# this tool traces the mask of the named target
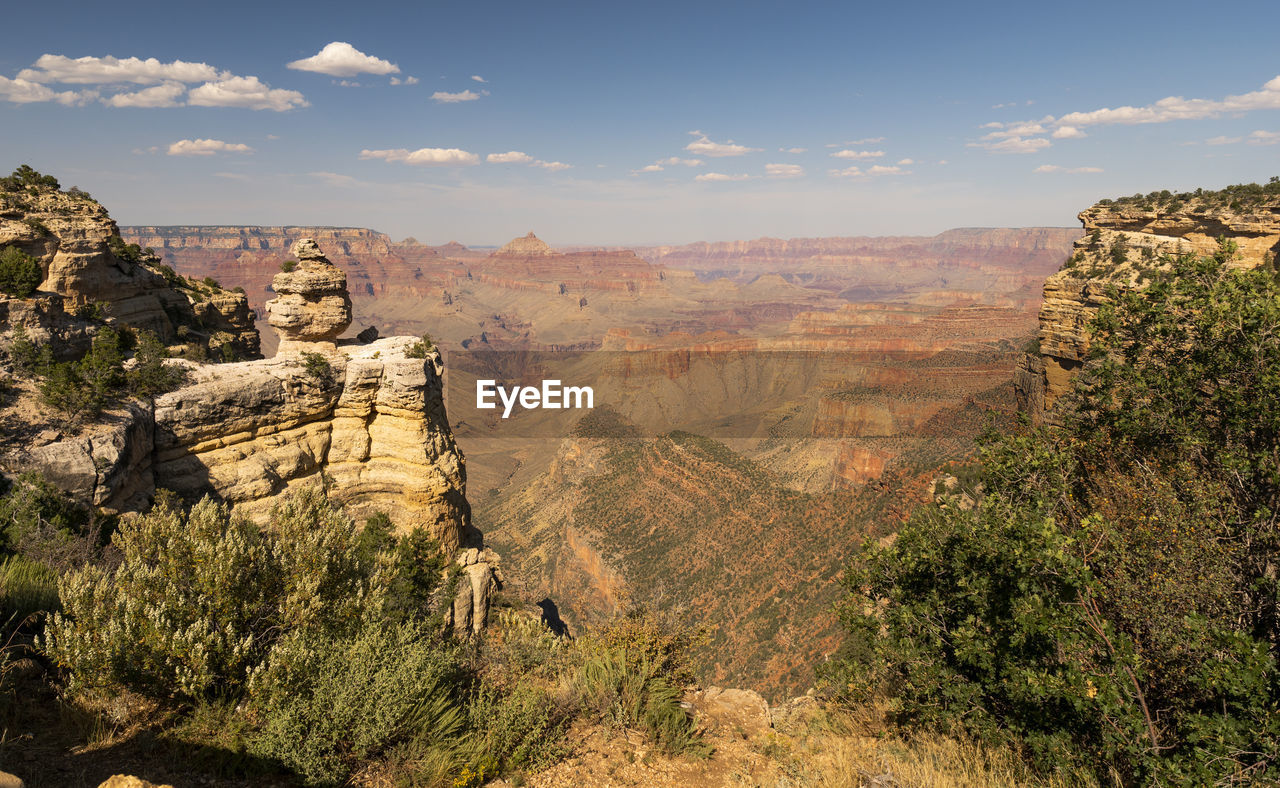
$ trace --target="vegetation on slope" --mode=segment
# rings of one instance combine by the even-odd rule
[[[1178,258],[1147,288],[1113,295],[1094,323],[1093,357],[1075,383],[1073,412],[1064,426],[989,437],[983,451],[982,498],[971,512],[952,506],[921,509],[888,548],[870,543],[851,566],[844,616],[851,632],[843,658],[828,666],[827,679],[849,698],[889,697],[896,720],[910,727],[964,731],[989,742],[1014,744],[1045,773],[1077,766],[1125,784],[1233,784],[1272,777],[1280,751],[1280,585],[1274,568],[1280,561],[1280,288],[1275,269],[1234,270],[1226,265],[1234,249],[1226,242],[1214,258]]]
[[[569,752],[566,730],[574,720],[645,730],[663,752],[697,755],[707,751],[678,698],[689,669],[684,630],[643,614],[634,615],[572,642],[554,637],[536,618],[508,609],[482,641],[453,638],[444,623],[457,575],[424,530],[397,535],[384,515],[357,526],[317,491],[305,491],[281,501],[261,530],[207,498],[188,511],[164,495],[149,513],[120,522],[106,550],[94,531],[95,550],[78,562],[40,561],[42,543],[77,538],[87,515],[42,482],[27,478],[0,500],[6,538],[0,570],[5,610],[29,614],[0,653],[0,728],[31,727],[21,713],[33,689],[15,690],[7,656],[16,651],[52,662],[64,712],[96,719],[106,729],[149,727],[177,764],[169,767],[188,780],[190,753],[199,752],[206,771],[273,781],[290,773],[306,785],[343,785],[357,772],[376,782],[377,775],[414,785],[476,786],[498,775],[540,768]],[[26,745],[0,734],[0,755]]]
[[[1167,190],[1145,194],[1138,193],[1131,196],[1101,200],[1099,204],[1106,205],[1134,206],[1144,210],[1158,210],[1169,212],[1185,209],[1226,208],[1233,210],[1243,210],[1258,207],[1280,196],[1280,176],[1272,176],[1266,184],[1251,183],[1230,185],[1219,190],[1197,189],[1191,192],[1171,192]]]

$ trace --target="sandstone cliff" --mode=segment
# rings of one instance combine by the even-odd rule
[[[452,611],[454,626],[463,633],[482,627],[492,591],[501,579],[497,555],[484,548],[479,534],[470,524],[465,465],[449,427],[443,401],[440,352],[411,337],[391,337],[366,343],[337,340],[352,319],[345,274],[330,263],[313,239],[301,239],[291,251],[301,264],[275,278],[279,297],[269,304],[270,323],[282,334],[281,353],[272,359],[219,364],[174,361],[189,367],[187,384],[148,403],[135,402],[106,414],[100,422],[75,435],[49,430],[0,456],[0,471],[36,470],[81,500],[117,513],[143,508],[160,487],[193,501],[211,494],[250,518],[264,523],[277,495],[306,486],[321,486],[354,517],[386,512],[400,530],[423,526],[457,559],[462,578]]]
[[[1020,406],[1035,418],[1052,420],[1054,405],[1069,388],[1072,375],[1083,365],[1089,348],[1088,323],[1107,299],[1108,287],[1129,288],[1147,280],[1168,263],[1162,262],[1162,255],[1211,254],[1217,250],[1219,237],[1235,241],[1239,251],[1231,265],[1250,268],[1275,260],[1280,250],[1280,191],[1274,182],[1267,187],[1230,187],[1224,191],[1174,194],[1164,192],[1100,202],[1078,215],[1086,234],[1075,241],[1072,254],[1060,270],[1045,279],[1036,346],[1023,360],[1017,378]]]
[[[245,294],[222,289],[213,280],[191,281],[162,266],[155,254],[124,242],[104,207],[80,191],[63,191],[46,185],[14,191],[0,190],[0,247],[14,246],[40,260],[43,276],[36,307],[11,303],[5,307],[7,325],[23,325],[33,337],[42,340],[56,337],[64,342],[76,340],[77,329],[62,318],[65,313],[91,314],[117,324],[153,331],[163,342],[217,357],[258,358],[259,339]]]

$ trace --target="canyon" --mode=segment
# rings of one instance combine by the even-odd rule
[[[475,525],[500,554],[512,596],[550,606],[572,633],[634,605],[673,611],[708,631],[703,657],[707,680],[759,688],[777,697],[809,685],[812,667],[837,646],[840,632],[832,607],[851,545],[889,534],[915,501],[926,500],[938,468],[969,456],[974,436],[988,424],[1008,424],[1016,409],[1012,375],[1036,326],[1042,282],[1066,258],[1079,231],[1057,228],[954,230],[931,237],[792,239],[625,249],[553,248],[530,232],[491,252],[393,241],[381,233],[355,228],[125,227],[125,239],[150,248],[176,271],[243,288],[258,316],[283,292],[274,280],[296,262],[290,244],[311,235],[348,274],[353,320],[341,343],[360,330],[429,336],[444,360],[444,396],[451,434],[467,456],[467,481]],[[508,420],[474,407],[477,380],[524,385],[548,377],[594,387],[597,408],[589,412],[514,411]]]

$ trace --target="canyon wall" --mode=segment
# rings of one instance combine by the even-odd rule
[[[1062,268],[1045,280],[1035,349],[1022,360],[1016,379],[1020,406],[1036,420],[1054,421],[1054,405],[1070,389],[1072,376],[1086,361],[1089,345],[1089,324],[1112,287],[1127,289],[1138,285],[1169,265],[1161,256],[1206,255],[1216,252],[1221,237],[1235,242],[1239,253],[1229,264],[1249,269],[1274,260],[1280,251],[1280,196],[1272,195],[1248,199],[1233,198],[1228,191],[1172,195],[1168,193],[1101,202],[1078,214],[1085,233],[1074,242],[1072,253]]]

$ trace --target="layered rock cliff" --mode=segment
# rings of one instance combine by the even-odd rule
[[[1239,252],[1229,264],[1248,269],[1274,261],[1280,252],[1280,188],[1274,180],[1267,186],[1238,186],[1219,191],[1174,194],[1166,192],[1102,201],[1079,214],[1085,234],[1074,242],[1073,252],[1061,269],[1045,280],[1036,342],[1021,364],[1016,381],[1021,407],[1036,419],[1053,420],[1055,404],[1070,389],[1072,375],[1084,364],[1089,348],[1089,323],[1113,287],[1130,288],[1148,280],[1167,265],[1164,256],[1213,254],[1223,238],[1235,243]]]
[[[454,441],[444,409],[441,354],[414,337],[392,337],[368,342],[336,339],[352,320],[345,273],[330,263],[313,239],[300,239],[291,250],[298,267],[275,277],[278,297],[269,304],[269,323],[282,334],[281,352],[272,359],[219,364],[174,361],[188,367],[188,383],[149,402],[134,402],[113,411],[84,431],[65,435],[53,429],[0,456],[0,471],[36,470],[79,499],[112,512],[141,510],[161,487],[192,501],[211,494],[252,519],[265,523],[277,495],[302,487],[319,485],[354,518],[385,512],[400,530],[425,527],[457,561],[462,577],[452,611],[454,626],[462,633],[480,629],[487,613],[490,593],[501,579],[497,556],[484,548],[479,532],[471,527],[467,499],[465,462]]]
[[[66,313],[91,315],[120,325],[153,331],[164,343],[216,357],[259,358],[259,339],[245,294],[222,289],[214,280],[192,281],[163,266],[152,252],[125,243],[104,207],[83,193],[41,184],[14,191],[0,189],[0,247],[12,246],[39,259],[43,277],[36,306],[10,303],[4,309],[8,325],[22,325],[37,340],[60,339],[62,344],[76,339],[77,329],[62,318]]]

